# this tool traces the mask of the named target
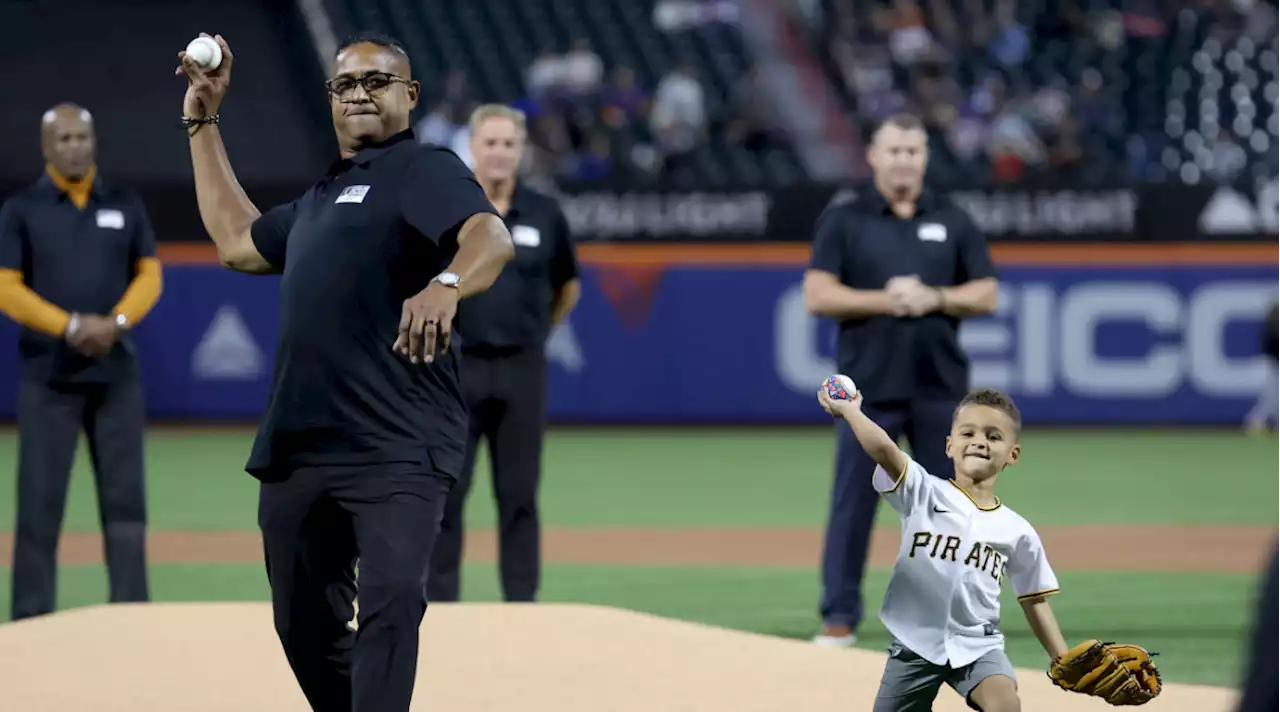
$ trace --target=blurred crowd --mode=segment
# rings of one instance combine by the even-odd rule
[[[692,152],[714,132],[722,132],[728,140],[753,152],[768,150],[774,130],[763,102],[768,100],[752,69],[744,73],[728,102],[720,105],[710,99],[694,65],[678,64],[652,87],[642,85],[631,67],[621,66],[608,69],[588,40],[578,38],[563,52],[542,52],[528,68],[524,80],[525,95],[511,104],[525,112],[530,125],[525,172],[534,180],[597,182],[618,179],[639,182],[655,179],[681,180],[690,174]],[[417,127],[419,138],[450,146],[465,160],[469,160],[467,118],[472,108],[481,102],[462,73],[453,72]]]
[[[791,0],[795,18],[808,28],[814,57],[823,65],[832,90],[842,100],[846,119],[864,138],[880,119],[903,110],[922,116],[930,130],[933,179],[943,183],[1019,182],[1045,177],[1086,182],[1161,180],[1229,182],[1273,178],[1277,170],[1277,26],[1275,5],[1262,0]],[[676,63],[649,87],[630,66],[609,66],[588,39],[579,39],[540,54],[525,69],[522,96],[513,103],[529,116],[528,176],[555,182],[696,182],[698,149],[710,143],[759,157],[793,142],[774,122],[770,94],[750,64],[739,76],[723,79],[724,68]],[[467,115],[482,98],[462,73],[453,73],[428,98],[418,128],[421,138],[448,145],[467,158]],[[721,15],[735,5],[683,4]]]
[[[899,110],[921,115],[931,128],[934,165],[942,180],[1011,182],[1048,175],[1085,180],[1234,180],[1243,177],[1251,158],[1259,159],[1258,174],[1275,174],[1276,132],[1276,8],[1258,0],[975,0],[832,0],[819,9],[806,2],[800,8],[825,47],[829,69],[847,100],[852,119],[864,128]]]

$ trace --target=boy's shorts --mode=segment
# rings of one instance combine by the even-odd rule
[[[993,675],[1004,675],[1016,681],[1014,670],[1004,651],[1000,649],[991,650],[970,664],[960,668],[936,665],[920,657],[893,638],[889,648],[889,654],[873,710],[877,712],[930,712],[942,684],[946,683],[965,699],[971,709],[978,709],[970,699],[970,695],[980,682]]]

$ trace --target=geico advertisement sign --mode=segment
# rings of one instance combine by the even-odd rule
[[[1084,282],[1063,288],[1044,281],[1002,284],[998,311],[994,316],[967,320],[961,326],[961,342],[972,363],[972,382],[1027,396],[1047,396],[1063,392],[1083,398],[1126,398],[1155,399],[1169,396],[1188,386],[1206,397],[1255,396],[1265,380],[1265,359],[1257,354],[1258,339],[1249,328],[1235,335],[1228,350],[1228,326],[1258,322],[1276,294],[1276,282],[1231,280],[1205,284],[1186,294],[1163,282]],[[775,307],[775,363],[780,380],[798,393],[808,393],[836,368],[830,342],[819,321],[805,313],[801,285],[795,285],[783,294]]]

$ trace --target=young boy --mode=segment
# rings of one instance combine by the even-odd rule
[[[984,388],[967,394],[955,412],[946,452],[954,464],[955,480],[934,478],[899,448],[886,432],[861,412],[861,393],[848,400],[833,400],[823,388],[818,399],[826,411],[845,420],[866,452],[878,463],[872,483],[902,519],[902,542],[879,617],[892,636],[888,659],[873,712],[928,712],[944,681],[968,701],[969,707],[986,712],[1005,712],[1021,710],[1013,668],[1004,651],[999,625],[1001,583],[1009,576],[1030,626],[1053,660],[1069,650],[1045,597],[1058,592],[1058,584],[1036,531],[1026,520],[1002,504],[993,491],[1000,472],[1020,459],[1021,415],[1008,395]]]

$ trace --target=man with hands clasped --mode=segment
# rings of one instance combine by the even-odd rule
[[[41,117],[42,147],[46,163],[43,176],[9,198],[0,211],[0,310],[22,326],[18,347],[22,358],[17,407],[19,438],[17,505],[12,574],[12,618],[16,620],[53,612],[56,598],[57,549],[78,437],[83,430],[89,445],[98,492],[111,602],[139,602],[149,600],[145,548],[146,513],[143,452],[146,417],[143,387],[130,330],[147,315],[162,293],[162,268],[155,254],[156,240],[144,205],[132,190],[99,174],[96,164],[96,135],[92,114],[75,104],[58,104]]]
[[[896,441],[905,434],[914,455],[928,471],[943,479],[951,476],[943,446],[956,405],[969,389],[969,366],[958,340],[960,319],[990,313],[996,306],[997,280],[986,241],[969,217],[954,204],[924,187],[927,152],[926,134],[919,120],[907,114],[889,118],[875,133],[868,154],[875,182],[850,200],[828,207],[817,224],[811,263],[804,277],[804,295],[808,312],[839,321],[837,356],[839,371],[866,386],[864,412]],[[823,556],[820,645],[852,646],[863,615],[861,585],[878,498],[870,484],[875,462],[864,453],[846,428],[837,434],[835,473]]]

